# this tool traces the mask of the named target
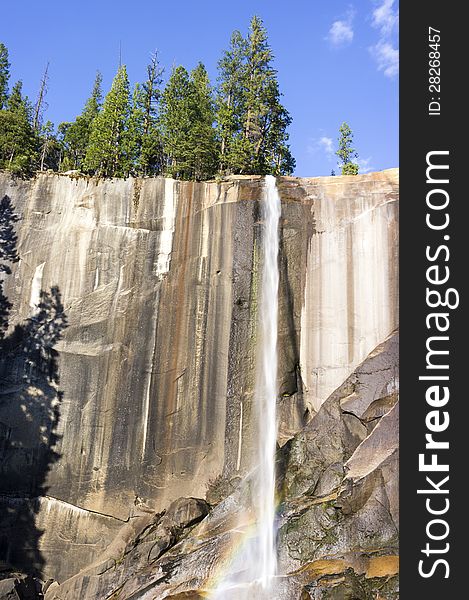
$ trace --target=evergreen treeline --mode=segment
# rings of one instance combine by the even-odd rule
[[[61,123],[56,130],[50,121],[42,122],[48,83],[47,67],[43,75],[36,104],[23,96],[21,80],[9,88],[9,60],[7,47],[0,43],[0,168],[24,175],[46,169],[57,171],[77,170],[86,174],[108,177],[169,175],[176,178],[202,180],[211,178],[218,174],[291,174],[296,163],[289,150],[287,129],[292,119],[281,102],[281,95],[265,28],[259,17],[253,17],[246,38],[238,31],[233,32],[230,45],[219,62],[217,85],[212,87],[205,67],[201,62],[190,73],[182,66],[174,67],[167,82],[163,88],[163,70],[155,53],[151,58],[145,81],[131,89],[125,65],[119,67],[109,92],[103,99],[101,74],[97,73],[90,96],[81,113],[73,122]]]

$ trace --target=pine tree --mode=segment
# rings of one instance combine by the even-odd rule
[[[273,54],[268,42],[266,30],[260,18],[254,16],[251,21],[248,39],[246,104],[247,112],[245,122],[245,138],[248,142],[251,169],[260,174],[272,173],[277,174],[291,173],[294,167],[294,162],[287,145],[288,136],[286,130],[292,119],[280,102],[280,94],[276,72],[272,66]]]
[[[244,90],[246,75],[246,57],[247,53],[246,42],[239,31],[234,31],[231,37],[230,46],[218,64],[219,71],[217,97],[217,123],[220,140],[220,172],[229,171],[234,161],[233,152],[233,146],[235,139],[242,137],[243,123],[242,117],[245,112],[245,97]]]
[[[80,169],[84,160],[89,142],[90,134],[95,119],[99,113],[102,103],[102,92],[101,88],[102,80],[102,75],[98,70],[93,86],[92,92],[90,97],[86,102],[82,112],[73,123],[61,123],[58,128],[64,149],[64,157],[61,166],[61,170],[76,169]]]
[[[192,106],[193,118],[189,141],[189,149],[191,166],[193,178],[197,180],[204,180],[213,177],[217,169],[219,154],[219,147],[214,126],[215,114],[213,95],[208,75],[204,65],[200,62],[195,69],[191,72],[190,79],[194,89],[192,99]]]
[[[266,95],[268,111],[262,120],[262,134],[256,149],[258,158],[259,172],[266,174],[270,173],[276,175],[291,175],[295,168],[296,162],[291,153],[288,143],[289,136],[287,129],[292,120],[290,115],[280,102],[280,93],[277,80],[275,79],[270,82],[266,90]]]
[[[126,151],[126,136],[130,109],[129,88],[129,82],[125,65],[121,65],[118,70],[112,84],[111,90],[106,96],[102,109],[93,121],[89,142],[83,166],[86,171],[94,173],[99,176],[110,177],[128,176],[130,166]]]
[[[141,148],[138,163],[138,170],[139,174],[148,176],[153,175],[153,176],[161,174],[163,170],[165,162],[161,133],[157,122],[151,124],[147,134],[143,134]]]
[[[162,96],[160,121],[164,152],[166,156],[166,173],[172,176],[183,179],[207,179],[213,176],[216,171],[218,162],[218,146],[214,124],[215,116],[213,96],[208,77],[205,67],[201,63],[189,74],[182,65],[174,69]]]
[[[238,31],[233,34],[230,49],[219,63],[218,111],[217,116],[222,142],[222,152],[221,169],[232,173],[289,174],[294,168],[295,162],[289,150],[287,128],[291,122],[291,117],[281,103],[276,71],[272,66],[273,54],[268,42],[267,33],[262,21],[257,17],[252,18],[247,40],[243,40]]]
[[[49,120],[42,126],[39,138],[40,153],[39,160],[39,168],[42,172],[47,169],[58,170],[61,156],[60,155],[61,147],[54,132],[54,124]]]
[[[339,143],[339,147],[336,153],[340,161],[341,171],[342,175],[357,175],[359,171],[359,167],[357,163],[353,162],[353,158],[358,158],[358,154],[353,146],[353,134],[351,129],[347,123],[343,122],[339,130],[340,135],[338,139]]]
[[[250,163],[256,163],[255,169],[259,172],[263,171],[260,164],[261,160],[260,150],[263,140],[263,122],[268,112],[267,94],[275,76],[275,72],[271,65],[273,58],[273,54],[268,43],[266,31],[260,19],[255,16],[251,21],[248,39],[247,58],[246,103],[246,114],[244,126],[244,136],[249,144]]]
[[[165,69],[160,66],[157,52],[154,52],[151,56],[151,60],[147,67],[147,78],[143,85],[142,104],[144,116],[143,134],[148,134],[155,121],[157,114],[157,107],[161,94],[162,75]]]
[[[141,106],[143,113],[143,123],[142,138],[138,168],[139,172],[144,175],[156,175],[161,173],[163,166],[164,157],[161,136],[158,126],[158,119],[159,105],[161,98],[161,93],[162,76],[165,69],[160,66],[157,52],[154,52],[151,57],[151,61],[147,67],[147,78],[142,87]]]
[[[125,150],[130,172],[135,175],[140,173],[140,164],[143,141],[144,133],[144,124],[145,118],[144,107],[144,92],[141,86],[137,83],[134,88],[128,122],[126,137],[126,146]]]
[[[47,94],[49,77],[48,73],[49,67],[49,63],[47,63],[40,83],[38,95],[34,109],[33,124],[33,128],[38,134],[42,125],[42,121],[43,115],[48,106],[45,100]]]
[[[31,106],[27,98],[22,97],[22,82],[18,81],[13,87],[7,102],[6,109],[0,111],[0,168],[9,170],[16,174],[27,175],[32,173],[37,163],[37,152],[38,140],[31,123]]]
[[[0,110],[5,108],[7,103],[8,95],[8,86],[10,74],[10,67],[8,51],[7,47],[2,43],[0,43]]]
[[[181,66],[177,66],[173,71],[162,95],[160,114],[160,122],[166,166],[165,171],[167,175],[183,179],[190,179],[192,174],[189,162],[189,140],[192,124],[192,111],[194,87],[190,80],[187,70]]]
[[[161,137],[158,126],[158,110],[161,93],[162,74],[164,70],[159,64],[156,51],[151,57],[150,63],[147,67],[147,79],[142,85],[136,84],[134,90],[128,128],[128,151],[133,173],[137,175],[156,175],[161,173],[164,158]]]
[[[102,76],[100,72],[101,71],[97,71],[93,85],[92,92],[90,97],[85,104],[84,108],[82,112],[81,117],[86,125],[90,126],[98,114],[101,108],[103,98],[102,95]]]

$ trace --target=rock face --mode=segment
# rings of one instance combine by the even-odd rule
[[[285,474],[281,482],[283,501],[279,509],[278,564],[279,575],[273,597],[277,600],[344,600],[398,600],[398,394],[396,374],[398,366],[398,336],[393,334],[371,354],[329,398],[310,421],[279,453],[279,462]],[[206,513],[204,505],[197,505],[195,499],[182,499],[170,506],[166,514],[151,525],[145,524],[129,543],[123,545],[61,585],[50,588],[45,600],[70,600],[81,597],[122,599],[207,598],[249,531],[249,516],[242,522],[240,516],[248,514],[251,501],[248,485],[241,484],[236,492],[218,504],[202,522],[189,528]],[[184,514],[192,514],[179,529],[180,537],[168,535],[168,524],[178,523],[176,506],[184,507]],[[345,409],[352,389],[356,400],[368,414],[366,418]]]
[[[252,411],[257,321],[262,177],[229,178],[218,183],[176,182],[165,178],[96,181],[57,175],[41,175],[31,181],[12,180],[0,173],[0,195],[8,194],[22,219],[17,227],[19,260],[6,280],[5,292],[13,306],[0,364],[1,503],[0,560],[61,583],[97,560],[130,525],[133,533],[180,497],[225,498],[252,466],[253,428]],[[360,176],[310,179],[281,178],[278,183],[281,198],[279,332],[279,442],[290,454],[285,482],[288,498],[307,496],[315,484],[311,464],[304,470],[293,461],[302,427],[325,417],[321,404],[397,326],[397,170]],[[350,459],[350,471],[361,481],[370,481],[395,455],[390,448],[368,474],[366,434],[377,421],[375,440],[394,400],[392,391],[376,399],[374,388],[359,377],[327,417],[351,431],[341,437],[345,449],[327,468],[314,494],[336,489],[343,477],[343,462]],[[346,561],[341,572],[351,586],[362,585],[360,578],[351,580]],[[362,457],[354,445],[363,441]],[[81,598],[95,598],[83,588]]]

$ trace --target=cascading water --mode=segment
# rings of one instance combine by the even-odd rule
[[[262,208],[263,233],[262,238],[262,269],[259,311],[255,398],[258,448],[257,455],[249,481],[255,523],[251,535],[228,568],[228,572],[222,579],[211,596],[212,600],[270,600],[274,598],[272,586],[276,571],[275,520],[275,457],[277,432],[276,411],[277,387],[277,334],[279,277],[278,264],[279,241],[278,236],[278,228],[281,211],[281,204],[275,177],[268,175],[265,179],[265,190]]]
[[[259,452],[260,462],[258,474],[258,512],[258,520],[260,583],[264,590],[269,588],[276,569],[275,532],[275,457],[277,430],[276,413],[277,385],[277,332],[279,275],[278,266],[278,253],[279,249],[278,230],[281,208],[280,198],[277,190],[275,177],[268,175],[266,179],[265,199],[264,206],[263,266],[259,315],[259,352],[257,372],[256,401],[259,413],[258,417],[259,429]]]

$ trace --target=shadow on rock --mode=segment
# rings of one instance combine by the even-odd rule
[[[62,393],[59,387],[58,354],[54,348],[67,324],[59,289],[55,286],[48,292],[41,290],[38,305],[32,309],[32,315],[23,323],[17,325],[5,336],[8,323],[2,322],[3,329],[0,338],[0,554],[0,579],[5,579],[9,574],[21,572],[41,578],[44,561],[39,548],[39,541],[43,532],[36,526],[36,516],[40,507],[42,497],[48,495],[47,476],[51,466],[60,458],[55,448],[59,439],[57,432],[60,416]],[[9,257],[5,254],[4,232],[9,228],[3,219],[0,225],[1,260],[15,262],[16,250],[9,247]],[[2,292],[0,299],[0,313],[7,319],[11,304]],[[4,264],[1,272],[10,274],[9,266]]]

